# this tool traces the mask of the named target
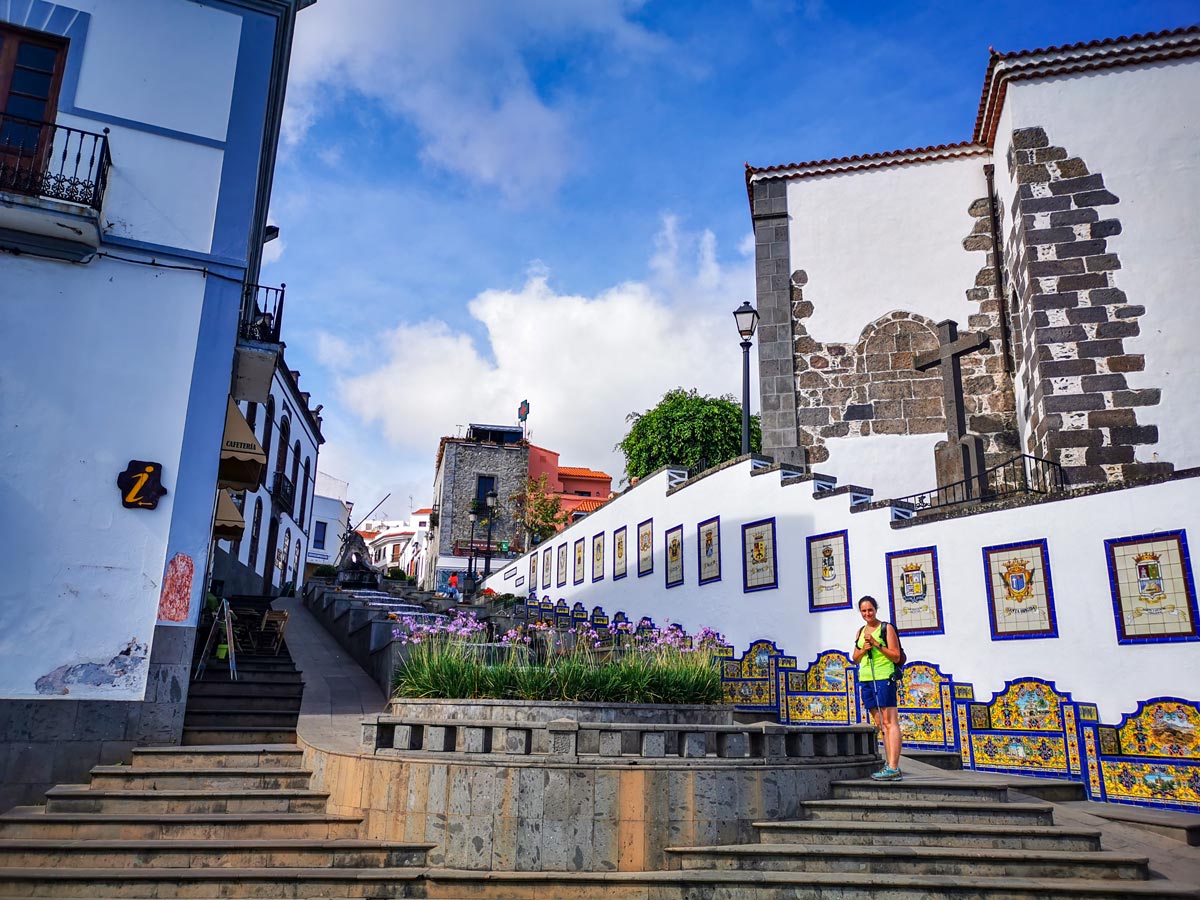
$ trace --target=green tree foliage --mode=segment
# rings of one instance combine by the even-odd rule
[[[692,469],[700,466],[711,467],[739,456],[741,451],[741,406],[731,394],[718,397],[701,396],[695,389],[685,390],[680,387],[668,391],[656,406],[642,413],[632,412],[625,419],[633,424],[623,440],[616,445],[626,458],[625,480],[643,477],[664,466],[671,465]],[[761,429],[758,416],[751,416],[751,451],[761,451]]]
[[[559,526],[566,522],[566,513],[562,510],[560,498],[549,491],[547,475],[543,474],[536,479],[527,478],[525,489],[509,497],[514,521],[524,525],[529,534],[531,542],[544,540],[554,535],[557,531]]]

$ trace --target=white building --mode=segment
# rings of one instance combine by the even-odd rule
[[[0,333],[8,338],[0,362],[0,497],[0,567],[0,715],[37,715],[40,727],[6,758],[0,806],[39,795],[52,780],[77,780],[96,762],[116,762],[134,741],[179,741],[195,629],[204,595],[220,480],[224,478],[222,441],[231,398],[265,394],[279,344],[257,283],[295,15],[306,0],[12,0],[0,8],[0,296]]]
[[[314,489],[311,525],[307,555],[306,577],[316,568],[323,565],[335,565],[340,555],[343,539],[350,527],[353,504],[347,500],[349,484],[318,471]]]
[[[425,572],[425,564],[428,557],[428,541],[431,507],[414,510],[408,520],[394,522],[382,521],[366,524],[363,529],[375,535],[367,542],[372,562],[383,571],[398,569],[401,573],[417,578],[419,583]]]

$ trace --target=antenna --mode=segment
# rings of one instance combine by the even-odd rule
[[[357,525],[350,529],[352,531],[357,531],[358,527],[362,525],[362,523],[368,519],[372,513],[382,505],[391,495],[390,492],[378,503],[361,519]]]

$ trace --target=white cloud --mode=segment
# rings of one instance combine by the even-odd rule
[[[364,97],[414,124],[422,139],[421,157],[428,164],[477,183],[496,187],[512,199],[526,197],[535,191],[552,192],[568,174],[581,145],[572,133],[572,99],[565,92],[546,97],[534,86],[535,63],[588,41],[590,65],[613,64],[662,49],[663,41],[627,18],[638,0],[590,0],[578,4],[554,0],[456,0],[452,15],[444,3],[431,0],[340,0],[311,6],[298,17],[284,127],[285,141],[299,142],[323,113],[343,109]]]
[[[471,422],[515,423],[518,402],[529,399],[532,409],[529,421],[533,442],[560,452],[564,464],[602,468],[620,481],[624,460],[613,448],[626,432],[625,414],[652,407],[667,389],[681,386],[714,395],[740,391],[740,353],[731,312],[742,300],[753,297],[753,262],[743,252],[733,264],[721,265],[712,232],[685,232],[673,216],[664,216],[648,280],[619,283],[591,298],[556,291],[543,263],[531,264],[525,283],[516,290],[487,290],[469,302],[469,313],[487,332],[484,347],[443,321],[403,323],[385,333],[374,347],[354,347],[329,334],[320,336],[319,361],[334,372],[341,434],[352,435],[352,444],[322,449],[322,467],[352,473],[352,492],[359,500],[382,495],[384,484],[431,486],[438,439]],[[383,359],[380,364],[354,371],[347,363],[355,359]]]

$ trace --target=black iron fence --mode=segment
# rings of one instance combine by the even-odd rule
[[[892,503],[903,503],[917,511],[934,509],[972,502],[992,501],[1019,494],[1047,494],[1061,491],[1065,484],[1061,465],[1051,460],[1022,454],[985,470],[980,476],[960,481],[928,491],[894,499]]]
[[[286,284],[282,284],[277,288],[254,284],[246,284],[244,288],[240,333],[245,339],[270,343],[280,343],[281,330]]]
[[[101,209],[111,163],[107,127],[102,134],[94,134],[66,126],[26,119],[0,113],[0,190],[8,191],[85,205],[96,210]]]
[[[271,493],[279,510],[289,516],[293,516],[295,497],[295,487],[292,481],[281,471],[276,471]]]

